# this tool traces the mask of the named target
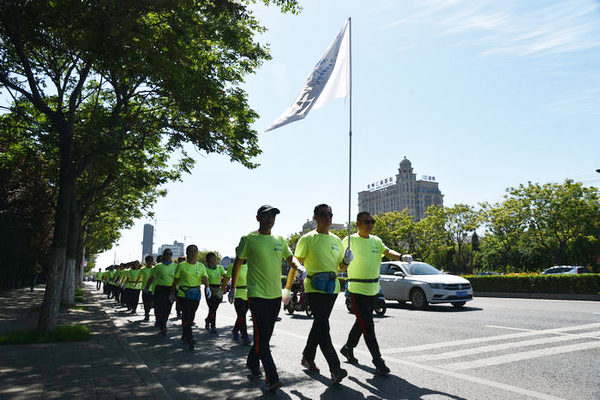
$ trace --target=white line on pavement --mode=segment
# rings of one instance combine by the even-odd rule
[[[600,335],[600,331],[597,332],[585,333],[573,335],[557,336],[543,338],[523,341],[503,343],[501,344],[487,346],[454,351],[442,353],[408,357],[408,359],[415,361],[445,360],[446,359],[462,357],[474,355],[523,347],[554,343],[565,341],[572,341],[578,339],[586,339],[590,338],[595,339],[600,339],[600,336],[592,336],[595,335]]]
[[[460,362],[444,365],[445,369],[456,371],[496,365],[542,357],[596,348],[600,348],[600,341],[594,341],[577,344],[545,348],[543,349],[517,353],[483,359]]]
[[[395,353],[419,351],[464,345],[469,345],[477,343],[484,343],[493,341],[497,341],[509,339],[513,339],[546,334],[559,334],[563,332],[588,329],[595,329],[600,328],[600,323],[591,324],[542,330],[535,330],[511,334],[474,338],[448,342],[443,342],[409,347],[395,348],[383,350],[381,354],[391,354]]]

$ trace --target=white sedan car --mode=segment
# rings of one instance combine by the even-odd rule
[[[445,274],[429,264],[421,262],[412,262],[390,261],[381,263],[380,285],[386,300],[396,300],[401,303],[410,301],[415,309],[423,310],[427,308],[429,304],[450,303],[456,308],[460,308],[473,298],[472,286],[468,280],[458,276]]]

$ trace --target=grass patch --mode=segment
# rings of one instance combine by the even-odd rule
[[[88,327],[84,325],[67,325],[65,326],[59,326],[55,331],[47,333],[39,332],[35,330],[17,331],[0,334],[0,345],[28,344],[41,343],[68,342],[85,341],[89,341],[92,336]]]
[[[77,303],[85,302],[85,298],[86,297],[77,295],[74,297],[74,301]]]

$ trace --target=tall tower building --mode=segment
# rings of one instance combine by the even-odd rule
[[[359,192],[359,212],[366,211],[374,215],[381,212],[401,211],[405,209],[408,209],[414,220],[418,221],[424,218],[427,208],[432,205],[443,206],[443,195],[439,189],[438,184],[433,176],[422,176],[422,179],[417,180],[417,176],[413,171],[411,162],[405,157],[400,164],[398,172],[394,178],[387,178],[383,180],[379,180],[374,183],[367,185],[367,190]]]
[[[150,224],[145,224],[144,226],[142,246],[142,261],[144,261],[145,257],[153,254],[152,250],[153,246],[153,236],[154,226]]]

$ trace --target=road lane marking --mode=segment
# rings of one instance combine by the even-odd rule
[[[588,342],[563,346],[559,346],[517,353],[477,360],[466,361],[448,364],[443,366],[443,368],[454,371],[464,370],[497,365],[543,357],[591,349],[600,348],[600,341],[591,341],[593,342]]]
[[[392,362],[406,366],[410,368],[414,368],[428,371],[433,373],[482,385],[492,387],[506,391],[543,400],[565,400],[565,399],[547,394],[525,389],[502,383],[460,373],[453,371],[421,364],[392,357],[387,356],[383,358],[387,361]],[[355,348],[354,353],[362,353],[369,354],[368,352],[362,351],[357,351]]]
[[[464,345],[470,345],[478,343],[484,343],[509,339],[514,339],[533,336],[551,334],[560,334],[561,332],[565,332],[588,329],[595,329],[600,328],[600,323],[594,323],[585,325],[573,326],[543,330],[535,330],[523,332],[493,336],[474,338],[454,341],[434,343],[409,347],[394,348],[381,351],[382,354],[388,354],[421,351],[449,347]]]
[[[533,346],[537,345],[555,343],[580,339],[600,339],[600,331],[595,332],[578,334],[573,334],[562,336],[549,337],[537,339],[515,342],[511,342],[487,346],[454,351],[442,353],[407,357],[407,359],[415,361],[423,361],[442,360],[468,356],[504,350],[515,349],[521,347]]]

